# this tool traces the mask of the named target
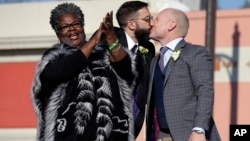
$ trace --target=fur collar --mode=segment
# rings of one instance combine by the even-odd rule
[[[96,106],[98,107],[98,112],[96,117],[96,121],[98,126],[97,131],[97,141],[104,141],[105,137],[110,135],[113,128],[112,115],[113,115],[112,111],[115,105],[111,102],[112,94],[111,89],[111,85],[105,76],[99,75],[93,75],[92,70],[101,70],[105,71],[106,67],[110,66],[108,55],[104,55],[103,59],[101,60],[92,61],[92,63],[95,68],[88,68],[83,70],[77,77],[78,81],[78,85],[79,93],[75,102],[76,106],[75,117],[75,121],[74,121],[77,133],[78,134],[83,134],[89,120],[93,112],[93,107]],[[42,60],[38,64],[35,74],[32,86],[31,93],[32,102],[37,116],[37,140],[42,141],[54,141],[55,135],[55,129],[56,121],[58,114],[57,112],[61,105],[60,103],[62,102],[66,94],[65,90],[69,83],[64,83],[59,85],[48,100],[48,103],[46,107],[43,107],[43,102],[40,98],[41,87],[41,83],[40,76],[43,70],[50,60],[52,60],[60,55],[64,54],[71,53],[77,49],[68,47],[63,44],[58,44],[53,46],[53,48],[50,52],[43,56]],[[132,88],[121,78],[116,73],[112,67],[108,69],[110,69],[116,76],[119,88],[121,100],[124,105],[123,109],[125,113],[129,118],[129,141],[134,141],[134,129],[132,103]],[[131,59],[132,71],[136,74],[135,67],[135,63],[133,59]],[[96,82],[99,86],[97,89],[93,86]],[[97,101],[96,105],[92,102],[96,97]],[[131,58],[133,58],[129,51],[127,51]],[[84,101],[81,99],[89,99]],[[95,89],[96,89],[96,93],[94,93]],[[135,82],[133,82],[133,87]],[[116,130],[119,132],[119,129]]]

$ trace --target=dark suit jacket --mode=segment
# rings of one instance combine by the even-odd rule
[[[182,40],[176,47],[176,49],[181,49],[181,53],[178,60],[174,61],[170,58],[166,73],[164,82],[163,87],[163,97],[164,103],[165,113],[170,131],[172,136],[175,141],[187,141],[192,131],[192,127],[199,127],[203,128],[206,132],[206,136],[207,140],[214,141],[220,141],[220,138],[213,120],[212,116],[212,112],[214,100],[214,93],[212,81],[213,81],[212,76],[213,68],[211,59],[208,52],[205,47],[194,45],[189,44]],[[158,61],[159,56],[157,56],[151,61],[150,71],[149,90],[147,106],[151,108],[147,108],[147,138],[152,133],[153,117],[154,105],[153,82],[153,78],[155,70]]]
[[[145,106],[147,99],[148,88],[149,70],[150,63],[152,59],[155,55],[155,49],[153,44],[149,41],[141,42],[139,40],[139,46],[143,46],[143,47],[148,49],[149,51],[149,53],[145,56],[138,51],[137,53],[136,60],[136,69],[138,73],[138,77],[136,82],[135,91],[137,90],[139,94],[135,95],[135,102],[139,109],[139,113],[138,116],[135,117],[135,137],[138,135],[141,129],[143,122],[145,114]],[[120,28],[115,28],[115,31],[120,44],[124,47],[128,47],[126,36],[124,30]]]

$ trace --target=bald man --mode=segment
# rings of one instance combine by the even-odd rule
[[[150,23],[152,27],[150,33],[150,38],[158,41],[161,45],[160,53],[158,56],[154,57],[151,63],[150,68],[149,88],[147,106],[148,108],[146,112],[147,116],[147,140],[154,139],[161,141],[221,141],[212,116],[214,97],[213,79],[212,77],[213,69],[211,57],[205,47],[200,46],[187,43],[184,39],[188,32],[189,26],[189,20],[185,13],[179,10],[171,8],[168,8],[161,11]],[[155,127],[159,127],[159,132],[155,132]],[[154,120],[154,113],[156,113],[157,121]],[[152,133],[156,133],[153,138]]]

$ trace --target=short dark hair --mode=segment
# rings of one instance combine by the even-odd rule
[[[53,29],[56,33],[58,33],[60,24],[59,22],[61,17],[66,14],[72,14],[76,15],[76,16],[84,27],[84,15],[81,9],[76,5],[72,3],[64,3],[57,5],[51,12],[50,20],[50,24]]]
[[[130,1],[123,3],[119,8],[117,11],[116,16],[117,21],[120,27],[125,27],[127,24],[128,18],[139,10],[145,7],[148,7],[148,3],[147,3],[140,1]]]

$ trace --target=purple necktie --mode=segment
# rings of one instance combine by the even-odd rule
[[[160,58],[158,63],[161,70],[163,72],[165,66],[164,65],[164,55],[168,49],[168,47],[164,46],[165,47],[161,47],[160,52]]]

